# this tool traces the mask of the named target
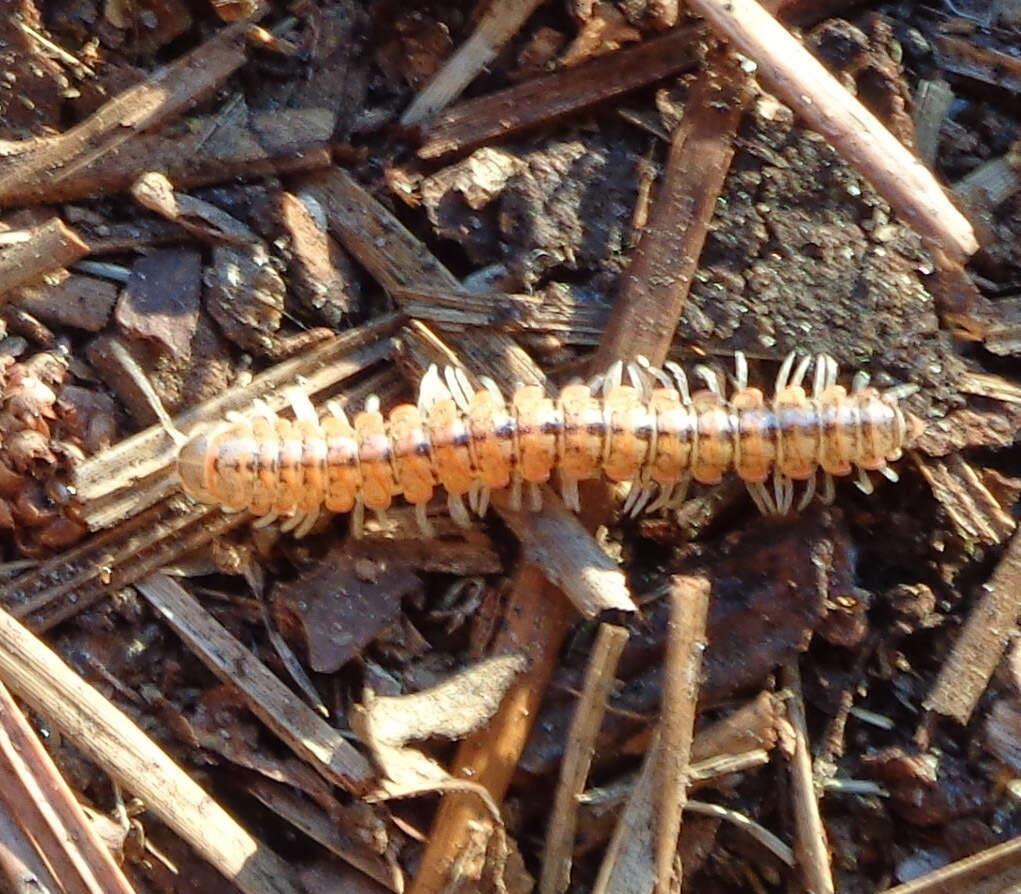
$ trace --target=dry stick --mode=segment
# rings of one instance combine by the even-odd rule
[[[965,892],[973,889],[977,881],[993,874],[1000,874],[1021,866],[1021,835],[935,870],[901,885],[886,890],[883,894],[949,894],[953,892]],[[1017,890],[1013,886],[1002,890]]]
[[[620,295],[602,340],[589,366],[592,372],[604,371],[616,359],[644,355],[655,363],[662,363],[666,358],[694,276],[710,222],[734,153],[734,138],[748,94],[746,77],[733,61],[718,51],[690,94],[683,120],[674,133],[663,179],[657,190],[649,219],[623,279]]]
[[[0,684],[0,797],[18,810],[19,820],[29,828],[33,839],[69,894],[132,894],[133,889],[97,835],[95,829],[5,686]]]
[[[791,787],[795,827],[795,850],[806,888],[814,894],[831,894],[835,891],[825,830],[822,823],[815,787],[799,667],[794,660],[783,667],[783,686],[792,692],[788,704],[788,718],[794,731],[794,750],[790,760]]]
[[[58,217],[54,217],[44,223],[24,231],[25,240],[12,242],[0,250],[0,300],[7,300],[12,290],[20,286],[34,283],[46,274],[58,270],[72,264],[89,253],[89,246]]]
[[[15,892],[32,892],[36,894],[58,894],[62,889],[35,848],[32,841],[20,826],[17,817],[17,807],[10,808],[0,798],[0,890],[9,890],[2,884],[6,880],[9,884],[9,889]]]
[[[1021,532],[1015,532],[990,581],[983,587],[984,593],[976,606],[972,609],[967,621],[950,654],[942,665],[939,676],[922,705],[926,710],[949,716],[966,726],[978,700],[986,688],[1021,614]]]
[[[569,604],[535,566],[522,563],[517,572],[509,599],[505,623],[494,645],[493,654],[521,653],[529,660],[528,670],[514,681],[504,698],[497,713],[483,730],[473,734],[461,743],[451,769],[452,775],[470,780],[484,786],[498,803],[502,801],[521,753],[528,739],[541,699],[557,661],[558,647],[573,618]],[[435,894],[447,890],[449,876],[469,837],[471,824],[486,820],[488,814],[475,796],[457,793],[445,796],[440,807],[417,875],[408,894]]]
[[[119,94],[82,122],[59,136],[17,144],[0,145],[0,158],[8,156],[6,161],[0,160],[0,205],[9,204],[9,194],[21,190],[25,184],[45,178],[52,181],[65,177],[104,154],[113,151],[127,139],[177,115],[213,92],[246,61],[245,33],[250,23],[262,17],[269,9],[264,7],[247,20],[225,28],[194,50],[154,73],[148,80]]]
[[[661,752],[657,769],[655,851],[657,894],[680,892],[681,878],[680,856],[677,851],[682,812],[687,798],[688,774],[700,681],[701,659],[704,651],[710,584],[706,578],[677,575],[671,580],[671,610],[667,633],[664,686],[660,720]]]
[[[406,125],[415,124],[449,105],[496,56],[502,48],[517,32],[532,13],[545,0],[496,0],[489,5],[470,38],[462,44],[433,76],[402,116],[401,123]]]
[[[618,661],[630,635],[625,628],[604,623],[600,625],[598,636],[590,654],[584,682],[569,734],[553,808],[548,822],[542,873],[538,889],[541,894],[553,894],[565,891],[570,883],[573,844],[577,819],[578,799],[584,790],[595,749],[595,741],[602,723],[609,694],[614,682]]]
[[[100,766],[124,788],[141,798],[149,809],[246,894],[298,894],[287,864],[263,844],[252,837],[127,717],[73,671],[54,652],[5,612],[0,610],[0,679],[17,695],[61,730],[86,756]]]
[[[825,137],[921,235],[934,242],[955,259],[964,260],[979,248],[970,223],[954,206],[926,166],[846,90],[778,21],[753,0],[691,0],[690,8],[707,19],[712,27],[758,64],[761,79],[815,130]]]
[[[698,61],[698,41],[706,36],[703,28],[690,27],[677,30],[626,49],[607,54],[583,65],[534,79],[457,105],[423,125],[424,141],[417,154],[422,158],[433,158],[492,141],[582,110],[631,90],[650,84],[693,67]]]
[[[367,791],[375,775],[368,761],[334,729],[294,694],[260,661],[207,612],[180,584],[161,572],[135,584],[137,588],[186,644],[221,681],[237,687],[250,710],[301,757],[331,782],[357,794]]]

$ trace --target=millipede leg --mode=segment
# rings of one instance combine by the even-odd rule
[[[306,393],[295,387],[287,388],[287,396],[294,413],[296,420],[303,421],[318,422],[318,415],[314,407]]]
[[[295,539],[300,539],[308,534],[320,517],[320,510],[317,509],[305,515],[304,520],[299,526],[295,528],[294,535]]]
[[[237,424],[247,422],[245,415],[238,411],[234,410],[229,410],[224,415],[225,420],[230,423]]]
[[[746,487],[748,492],[760,513],[765,516],[776,515],[777,511],[773,498],[763,483],[760,482],[756,483],[746,483]]]
[[[796,351],[791,351],[785,358],[778,372],[773,393],[778,393],[784,389],[787,385],[789,376],[796,357]]]
[[[807,481],[805,490],[801,498],[798,503],[797,511],[801,512],[805,510],[811,501],[815,494],[816,488],[816,481],[817,475],[813,474]]]
[[[869,386],[870,378],[870,374],[863,370],[858,370],[853,377],[851,389],[852,393],[859,393]]]
[[[515,470],[512,474],[512,478],[509,497],[509,505],[511,510],[516,512],[521,510],[522,504],[522,481],[520,473]]]
[[[691,403],[691,398],[689,384],[687,376],[683,368],[673,361],[665,362],[665,369],[670,372],[673,377],[683,403],[687,405]]]
[[[644,371],[638,362],[630,362],[627,366],[627,373],[629,381],[639,395],[643,402],[647,401],[650,388],[650,384],[644,373]]]
[[[895,470],[888,466],[883,466],[879,471],[885,478],[894,483],[899,482],[899,475]]]
[[[575,512],[580,512],[580,499],[577,480],[566,476],[562,474],[560,478],[560,486],[562,498],[564,503],[567,508]]]
[[[261,418],[275,423],[276,416],[265,401],[260,398],[255,398],[252,404],[254,418]]]
[[[482,385],[491,395],[496,403],[501,409],[506,407],[506,402],[502,392],[497,384],[491,377],[486,376],[482,376],[478,379]]]
[[[304,518],[304,513],[296,511],[287,517],[281,525],[281,531],[285,533],[294,530],[300,525]]]
[[[874,486],[866,470],[859,467],[857,476],[855,482],[856,486],[866,495],[871,495],[874,491]]]
[[[705,383],[709,391],[722,399],[724,395],[721,387],[719,378],[714,370],[703,364],[700,364],[695,367],[695,372]]]
[[[414,510],[415,517],[419,530],[423,536],[430,539],[436,536],[435,530],[427,515],[427,502],[416,503]]]
[[[648,485],[639,487],[639,494],[632,507],[630,515],[631,518],[637,518],[643,511],[653,495],[654,491],[652,485]]]
[[[464,412],[468,412],[470,405],[470,398],[473,391],[464,373],[454,367],[448,366],[444,370],[444,377],[447,387],[457,406]]]
[[[672,496],[676,485],[665,485],[659,484],[659,493],[655,500],[647,507],[646,514],[652,514],[670,505]]]
[[[338,401],[334,400],[330,400],[326,402],[326,408],[328,413],[340,420],[346,425],[350,425],[350,422],[344,409]]]
[[[633,481],[621,510],[622,514],[626,516],[630,515],[633,508],[637,501],[640,494],[643,489],[638,480]]]
[[[683,476],[674,488],[667,505],[672,509],[678,509],[682,507],[687,499],[691,481],[690,473]]]
[[[462,498],[462,495],[456,494],[448,494],[447,498],[448,510],[453,520],[461,527],[467,528],[471,526],[471,520]]]
[[[734,381],[737,390],[741,391],[746,389],[748,384],[748,367],[746,355],[741,351],[736,351],[734,356],[735,368],[735,377]]]
[[[479,500],[478,515],[482,518],[487,512],[489,507],[491,492],[491,488],[484,486],[480,489]]]
[[[351,515],[351,532],[354,537],[360,539],[364,533],[364,503],[361,497],[357,497]]]
[[[468,492],[468,503],[470,511],[479,516],[478,507],[478,502],[480,490],[482,486],[480,480],[474,479]]]
[[[278,516],[277,512],[272,512],[259,518],[252,523],[252,527],[255,529],[259,529],[267,527],[277,520]]]
[[[821,502],[826,505],[832,504],[835,499],[835,484],[833,476],[829,473],[823,472],[823,487],[820,498]]]
[[[618,360],[609,367],[602,383],[602,388],[604,397],[608,396],[613,389],[619,387],[622,383],[624,366],[623,361]]]
[[[782,475],[776,470],[773,477],[773,486],[778,514],[787,514],[791,509],[793,502],[793,481],[785,476]]]
[[[542,493],[538,484],[534,482],[529,482],[529,498],[531,511],[536,512],[541,511],[543,502],[542,499]]]
[[[419,412],[427,413],[438,400],[450,398],[450,392],[440,378],[439,370],[436,365],[431,364],[420,384],[418,403]]]
[[[798,364],[791,377],[789,384],[796,387],[801,386],[808,368],[812,360],[811,355],[806,355]]]
[[[813,399],[818,399],[821,395],[827,384],[827,378],[828,368],[826,354],[819,353],[816,358],[812,392]]]

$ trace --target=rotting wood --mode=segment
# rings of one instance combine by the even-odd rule
[[[912,450],[911,458],[929,485],[935,498],[942,504],[957,532],[963,539],[992,545],[1004,542],[1015,530],[1016,522],[991,493],[973,467],[956,452],[942,459],[924,457]]]
[[[712,27],[757,64],[760,79],[804,119],[808,126],[826,138],[875,188],[909,225],[956,260],[964,260],[979,249],[971,224],[952,204],[927,167],[829,73],[818,60],[755,0],[691,0],[690,10],[706,17]]]
[[[931,167],[934,166],[939,145],[941,128],[949,113],[954,97],[953,91],[949,84],[941,78],[920,81],[916,93],[913,117],[916,133],[916,150],[924,162]]]
[[[18,239],[6,243],[0,250],[0,299],[6,301],[14,297],[12,292],[20,286],[33,285],[46,274],[60,270],[87,255],[91,248],[69,227],[58,217],[54,216],[50,220],[18,233]],[[6,232],[6,236],[15,235]]]
[[[979,880],[1013,871],[1015,875],[1021,864],[1021,835],[925,874],[906,883],[885,890],[884,894],[964,894],[977,891]],[[1018,878],[1010,878],[1011,882],[995,888],[997,892],[1015,891]]]
[[[1002,656],[1012,632],[1016,630],[1021,611],[1021,533],[1015,532],[978,602],[973,608],[949,655],[943,663],[936,681],[923,703],[925,710],[952,718],[965,726]]]
[[[109,101],[87,119],[59,136],[5,145],[0,160],[0,206],[22,203],[25,186],[44,179],[52,183],[68,177],[100,157],[113,152],[134,135],[152,129],[205,98],[246,62],[245,35],[250,23],[258,20],[269,11],[265,6],[255,11],[251,19],[224,28],[194,50],[155,72],[144,82],[126,90]]]
[[[423,159],[435,158],[495,140],[585,109],[629,91],[692,68],[698,61],[697,44],[706,35],[703,28],[687,27],[600,57],[585,65],[537,78],[485,96],[463,102],[438,115],[423,127],[423,142],[416,153]]]
[[[355,793],[366,793],[375,774],[367,759],[293,693],[260,661],[203,608],[179,583],[160,572],[135,584],[151,605],[182,639],[191,651],[222,681],[238,688],[250,710],[295,752],[331,782]]]
[[[735,60],[718,51],[711,56],[712,62],[693,87],[681,122],[673,136],[663,178],[657,189],[649,219],[622,280],[619,299],[588,369],[593,372],[608,368],[613,359],[640,356],[666,358],[694,277],[710,223],[735,151],[734,138],[749,94],[747,78]]]
[[[249,409],[254,399],[261,398],[277,413],[289,406],[285,389],[303,379],[301,389],[313,397],[386,357],[393,347],[389,339],[404,319],[401,314],[390,314],[335,338],[303,354],[277,364],[259,374],[247,386],[229,391],[177,416],[173,423],[185,433],[202,424],[219,420],[229,411]],[[81,464],[77,469],[74,483],[83,521],[93,530],[115,524],[143,510],[176,490],[173,467],[178,447],[165,429],[157,425],[140,432]]]
[[[664,665],[664,684],[659,725],[662,749],[655,771],[656,826],[655,833],[656,893],[663,894],[680,891],[682,875],[677,845],[681,826],[681,816],[687,799],[688,775],[698,698],[702,654],[706,645],[705,636],[711,583],[704,577],[675,576],[671,581],[670,596],[671,606]]]
[[[962,203],[975,214],[990,217],[995,209],[1021,189],[1021,140],[1018,140],[1006,154],[986,161],[979,165],[962,178],[954,183],[953,190]]]
[[[933,41],[933,46],[936,63],[941,69],[981,81],[996,87],[1021,92],[1021,59],[1007,53],[981,46],[971,40],[951,35],[936,35]]]
[[[616,668],[629,634],[626,628],[604,623],[600,627],[590,655],[581,694],[577,703],[552,809],[547,825],[542,872],[538,888],[540,894],[560,894],[570,886],[573,846],[577,817],[578,799],[584,790],[595,749],[595,742],[607,705],[607,701],[615,680]]]
[[[505,44],[514,36],[543,0],[496,0],[487,5],[472,34],[439,69],[416,97],[400,119],[404,125],[417,123],[449,105],[498,54]]]
[[[0,679],[17,695],[64,733],[86,755],[128,791],[141,798],[148,808],[245,894],[298,894],[288,865],[270,849],[249,834],[154,743],[131,720],[65,664],[58,656],[7,613],[0,609]]]
[[[97,835],[95,829],[5,686],[0,681],[0,800],[19,807],[19,819],[60,879],[61,888],[69,894],[132,894],[133,889]]]
[[[806,889],[819,894],[834,894],[835,890],[826,835],[821,816],[814,781],[811,753],[800,673],[796,659],[784,665],[782,675],[783,685],[790,693],[787,703],[788,717],[793,733],[793,752],[789,758],[790,782],[795,830],[795,852]]]
[[[498,803],[503,800],[521,752],[527,740],[542,697],[556,663],[559,643],[573,619],[568,603],[535,566],[522,563],[516,574],[508,604],[505,624],[497,637],[491,654],[522,653],[529,661],[528,669],[512,683],[498,711],[486,727],[462,741],[450,770],[452,776],[470,780],[484,787]],[[475,795],[453,793],[443,799],[410,894],[435,894],[447,890],[449,876],[471,833],[470,824],[491,822],[485,809]]]

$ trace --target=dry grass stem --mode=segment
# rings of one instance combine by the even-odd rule
[[[573,844],[577,818],[578,799],[584,790],[595,749],[595,742],[604,716],[608,698],[614,683],[618,661],[629,636],[626,628],[603,623],[590,654],[581,694],[577,702],[552,810],[548,822],[542,872],[539,884],[539,894],[557,894],[567,890],[570,883]]]
[[[156,574],[135,584],[139,591],[209,669],[224,682],[238,687],[250,710],[299,755],[331,782],[353,792],[363,793],[368,790],[375,774],[368,761],[332,727],[287,688],[273,673],[219,623],[177,582],[163,574]]]
[[[835,894],[826,834],[822,822],[814,781],[811,753],[806,720],[800,673],[795,660],[783,667],[783,685],[792,693],[787,703],[788,716],[794,735],[793,753],[790,758],[790,776],[795,828],[795,852],[806,889],[819,894]]]
[[[9,808],[1,798],[0,800],[0,887],[6,882],[9,887],[4,889],[19,892],[39,892],[39,894],[49,894],[60,891],[60,886],[34,846],[32,841],[22,828],[16,816],[15,808]]]
[[[691,68],[696,64],[698,39],[705,36],[702,28],[683,28],[600,57],[586,64],[528,81],[488,95],[463,102],[423,124],[423,145],[418,150],[419,158],[435,158],[495,140],[585,109],[626,92]]]
[[[0,799],[16,810],[17,817],[60,880],[62,888],[70,894],[132,894],[133,889],[102,842],[68,786],[5,686],[0,682]]]
[[[967,724],[974,708],[988,684],[1021,615],[1021,534],[1015,532],[990,580],[982,589],[981,598],[973,608],[950,654],[943,663],[936,681],[923,703],[925,709],[954,719],[963,725]]]
[[[407,125],[418,123],[447,107],[498,54],[503,47],[517,32],[543,0],[496,0],[487,5],[471,36],[435,74],[420,92],[401,118],[401,123]]]
[[[953,205],[926,166],[824,68],[781,24],[753,0],[691,0],[690,10],[705,17],[712,27],[757,64],[762,82],[796,111],[812,129],[824,136],[876,189],[909,224],[955,259],[964,260],[979,248],[970,223]]]
[[[697,814],[721,818],[733,824],[745,832],[765,847],[786,865],[792,867],[796,865],[793,850],[774,834],[764,827],[739,812],[714,804],[690,800],[685,803],[685,810]]]
[[[701,659],[706,646],[705,635],[711,585],[705,577],[675,576],[671,582],[671,610],[668,624],[663,693],[660,722],[661,752],[656,771],[656,828],[655,833],[656,893],[680,892],[681,869],[677,848],[682,813],[687,797],[688,775],[700,681]]]
[[[246,894],[298,894],[287,866],[277,855],[243,829],[126,716],[72,670],[61,659],[6,612],[0,610],[0,679],[16,694],[71,739],[84,754],[104,770],[124,788],[141,798],[149,809]]]

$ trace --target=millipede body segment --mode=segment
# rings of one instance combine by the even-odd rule
[[[197,500],[260,516],[259,525],[287,516],[284,528],[307,534],[322,510],[352,514],[356,532],[361,530],[364,507],[383,513],[398,494],[414,506],[422,531],[431,532],[425,509],[437,486],[446,490],[451,516],[464,525],[470,521],[463,497],[479,516],[486,512],[491,491],[509,488],[511,506],[520,506],[524,486],[534,507],[539,505],[539,486],[557,475],[566,505],[579,510],[578,481],[599,477],[633,484],[624,508],[632,515],[682,503],[691,480],[712,485],[734,471],[746,484],[755,504],[765,514],[785,513],[793,507],[794,481],[807,482],[799,508],[811,501],[821,471],[823,500],[833,499],[833,477],[857,473],[858,486],[871,493],[870,470],[897,480],[889,466],[920,433],[921,423],[898,406],[904,388],[883,392],[869,386],[865,374],[856,374],[850,392],[837,383],[837,364],[825,354],[816,358],[811,391],[803,384],[812,358],[798,361],[792,352],[781,366],[771,398],[748,384],[745,358],[738,353],[733,391],[728,398],[716,374],[703,366],[695,369],[707,387],[692,393],[684,370],[670,362],[663,371],[642,360],[614,367],[588,384],[568,384],[555,399],[536,386],[519,386],[507,401],[493,381],[482,378],[483,389],[474,390],[461,370],[431,367],[422,382],[418,404],[399,405],[384,418],[374,397],[352,420],[334,403],[320,416],[302,392],[291,392],[295,420],[283,419],[258,401],[249,417],[233,414],[213,429],[190,438],[180,449],[177,469],[184,490]]]

